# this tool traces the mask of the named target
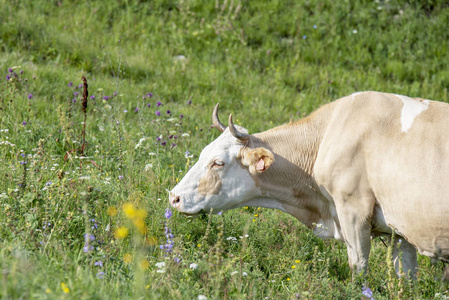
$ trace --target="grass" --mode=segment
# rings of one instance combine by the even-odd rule
[[[215,103],[219,101],[223,117],[232,112],[237,122],[255,133],[298,118],[323,104],[355,91],[375,90],[416,96],[448,102],[449,74],[448,30],[449,8],[447,1],[154,1],[81,2],[77,1],[1,1],[0,28],[0,187],[0,299],[115,298],[172,298],[195,299],[201,294],[209,298],[330,299],[361,298],[363,285],[351,280],[344,244],[333,241],[322,241],[290,216],[274,210],[246,208],[191,220],[174,213],[166,219],[167,193],[194,163],[203,147],[219,135],[218,131],[210,129],[210,114]],[[388,277],[387,248],[377,240],[371,248],[370,271],[364,281],[377,299],[400,298],[443,298],[448,296],[448,284],[441,282],[443,265],[420,256],[418,279],[414,282]],[[81,76],[87,77],[89,96],[86,113],[82,110],[83,92]]]

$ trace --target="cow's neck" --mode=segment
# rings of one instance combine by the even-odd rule
[[[284,210],[297,218],[307,226],[312,227],[319,223],[326,222],[331,218],[333,208],[329,206],[329,202],[321,194],[313,176],[313,170],[319,147],[331,113],[331,105],[326,105],[310,116],[297,122],[285,125],[254,135],[249,146],[253,148],[264,147],[272,151],[275,156],[275,161],[268,170],[258,176],[258,184],[262,192],[261,200],[266,201],[270,199],[274,202],[272,205],[280,204]]]

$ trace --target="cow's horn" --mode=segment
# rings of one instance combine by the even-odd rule
[[[218,109],[219,103],[217,103],[213,111],[212,115],[212,119],[214,127],[217,128],[220,132],[224,132],[225,131],[227,127],[221,123],[218,117]]]
[[[232,135],[238,139],[242,141],[247,141],[250,137],[249,135],[238,131],[235,127],[232,120],[232,114],[230,114],[229,119],[229,129]]]

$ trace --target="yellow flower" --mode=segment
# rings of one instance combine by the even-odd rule
[[[197,247],[201,247],[201,244],[198,244]]]
[[[150,285],[148,285],[144,288],[146,289],[149,289]]]
[[[122,207],[123,210],[126,216],[130,219],[131,219],[135,217],[136,211],[134,205],[131,203],[125,203]]]
[[[48,294],[50,294],[52,292],[48,287],[45,292]]]
[[[254,219],[251,221],[256,222],[256,220]]]
[[[287,281],[290,281],[290,278],[287,278]]]
[[[254,217],[258,217],[260,215],[256,214],[255,213]]]
[[[292,265],[291,268],[294,269],[297,267],[294,265]]]
[[[118,239],[123,239],[127,236],[129,232],[128,228],[127,228],[123,226],[118,228],[115,231],[115,238]]]
[[[68,284],[62,283],[61,284],[61,288],[65,294],[69,293],[70,291],[67,285]]]
[[[148,269],[149,265],[149,262],[145,259],[141,260],[141,261],[139,265],[142,270],[144,270]]]
[[[146,229],[145,224],[143,220],[144,219],[139,218],[135,218],[133,221],[133,223],[139,231],[139,232],[143,234],[146,233]]]
[[[295,260],[295,263],[300,263],[302,261],[298,260]]]
[[[109,216],[116,216],[117,214],[117,208],[114,206],[110,206],[107,211]]]
[[[132,255],[128,253],[126,253],[123,257],[123,261],[128,264],[131,263],[132,259]]]

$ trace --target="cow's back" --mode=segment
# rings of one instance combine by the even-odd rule
[[[417,247],[420,252],[429,256],[437,256],[449,259],[449,140],[446,136],[449,132],[449,105],[441,102],[408,98],[409,97],[373,92],[365,92],[348,96],[334,102],[332,116],[322,141],[315,166],[318,179],[330,193],[350,194],[356,189],[362,190],[362,195],[374,195],[375,205],[381,207],[386,223],[395,229]]]

